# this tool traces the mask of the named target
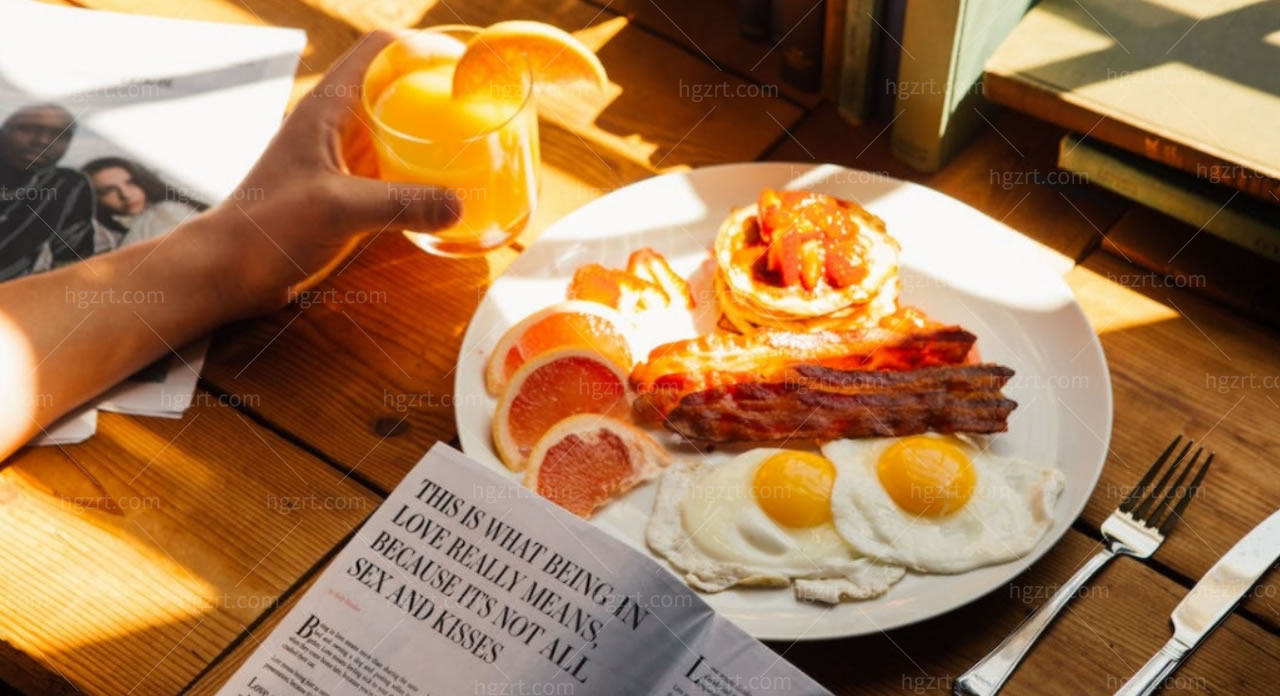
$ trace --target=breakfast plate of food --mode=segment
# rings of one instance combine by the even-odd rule
[[[755,163],[712,167],[654,177],[605,195],[556,222],[493,283],[468,326],[457,364],[454,396],[460,442],[465,453],[650,555],[752,635],[765,639],[819,639],[883,631],[947,612],[1007,583],[1054,544],[1078,516],[1096,483],[1108,449],[1112,418],[1109,377],[1100,344],[1062,277],[1072,262],[950,197],[918,185],[833,165]]]

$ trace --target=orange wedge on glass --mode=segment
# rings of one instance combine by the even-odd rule
[[[493,428],[494,445],[504,464],[512,471],[524,471],[528,456],[537,442],[551,427],[564,418],[582,413],[608,415],[624,419],[630,414],[630,395],[626,371],[601,353],[579,347],[566,347],[544,352],[527,361],[513,374],[503,390],[494,415]]]
[[[560,420],[538,440],[531,452],[525,478],[526,487],[584,519],[606,503],[640,483],[656,476],[668,462],[667,454],[650,436],[628,424],[613,418],[591,414],[581,414]]]
[[[566,347],[581,347],[596,351],[624,370],[630,371],[633,361],[626,321],[623,316],[611,308],[594,302],[570,301],[550,306],[535,312],[507,330],[490,356],[486,366],[485,377],[486,388],[491,395],[498,396],[516,371],[531,358],[552,349]]]
[[[453,95],[459,97],[521,84],[528,73],[536,84],[560,86],[586,84],[602,92],[608,85],[605,69],[593,51],[566,31],[545,23],[523,20],[497,22],[477,33],[469,42],[455,68],[453,79]]]

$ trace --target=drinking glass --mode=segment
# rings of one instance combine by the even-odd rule
[[[520,233],[535,210],[538,194],[539,141],[532,75],[526,65],[508,66],[510,73],[492,81],[488,89],[458,98],[451,91],[453,70],[463,46],[481,29],[472,26],[450,25],[426,29],[401,37],[381,51],[366,69],[361,97],[370,124],[381,180],[439,186],[442,195],[456,197],[463,211],[459,220],[447,229],[431,231],[403,230],[414,244],[431,253],[447,256],[473,256],[507,244]]]

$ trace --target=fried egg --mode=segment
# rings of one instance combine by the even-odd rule
[[[834,603],[846,598],[863,599],[880,595],[903,576],[905,569],[865,559],[842,540],[832,524],[831,492],[837,478],[833,463],[816,453],[778,449],[753,449],[714,466],[701,459],[679,460],[666,470],[660,482],[646,535],[649,547],[684,572],[686,581],[697,589],[715,592],[737,585],[793,585],[797,598]]]
[[[832,492],[833,525],[841,537],[863,555],[923,572],[955,573],[1015,559],[1028,554],[1051,525],[1053,507],[1065,483],[1061,470],[1013,458],[991,455],[969,442],[953,436],[926,434],[908,437],[833,441],[822,446],[822,452],[839,471]]]

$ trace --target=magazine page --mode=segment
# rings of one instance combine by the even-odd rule
[[[96,404],[99,409],[107,411],[161,417],[180,418],[193,400],[196,386],[205,358],[209,343],[209,338],[202,338],[178,349],[132,375],[129,379],[106,392]]]
[[[273,136],[285,108],[305,35],[297,30],[184,21],[53,6],[26,0],[0,0],[0,159],[0,282],[66,265],[100,253],[165,234],[192,215],[229,196]],[[201,341],[158,360],[112,391],[103,407],[120,412],[178,416],[190,401],[207,341]],[[68,293],[64,301],[80,310],[114,303],[135,305],[166,301],[157,294]],[[82,428],[86,419],[71,419]]]
[[[93,404],[88,404],[72,411],[65,415],[49,427],[42,429],[41,433],[31,440],[31,444],[37,446],[48,446],[77,444],[83,442],[96,433],[98,411]]]
[[[447,694],[638,694],[697,695],[824,694],[828,692],[773,651],[715,613],[686,584],[649,557],[439,442],[410,472],[350,540],[300,600],[219,693],[226,695]]]

